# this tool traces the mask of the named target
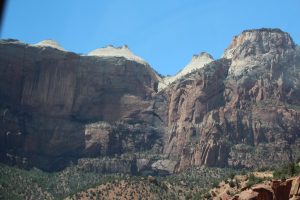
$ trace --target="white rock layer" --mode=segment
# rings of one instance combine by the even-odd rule
[[[44,40],[33,45],[33,46],[40,47],[49,47],[57,49],[63,51],[65,51],[65,49],[55,41],[54,40],[50,40],[50,39],[48,40]]]
[[[194,55],[189,63],[179,72],[175,75],[173,76],[165,77],[159,85],[159,90],[163,89],[172,83],[194,70],[199,69],[203,67],[214,60],[212,56],[209,54],[205,52],[201,52],[200,54],[196,55]]]
[[[234,37],[232,42],[229,47],[225,51],[222,57],[227,59],[231,59],[232,61],[229,71],[229,75],[240,76],[251,71],[255,68],[274,62],[278,61],[278,57],[283,57],[283,55],[289,51],[294,49],[295,44],[289,34],[278,29],[268,29],[265,28],[261,29],[255,29],[243,31],[240,35]]]
[[[110,46],[105,47],[96,49],[87,54],[89,56],[107,57],[123,57],[129,60],[131,60],[144,64],[146,64],[146,61],[145,61],[141,58],[137,56],[129,50],[129,48],[125,45],[121,47],[114,47],[110,45]]]

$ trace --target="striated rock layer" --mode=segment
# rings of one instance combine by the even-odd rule
[[[214,62],[176,82],[164,91],[168,97],[165,104],[169,108],[165,113],[167,125],[169,129],[167,142],[164,150],[167,155],[176,157],[180,159],[177,170],[180,171],[192,165],[247,167],[251,168],[267,165],[275,165],[292,160],[299,154],[300,114],[300,52],[288,34],[276,29],[262,29],[256,30],[244,31],[240,36],[236,36],[229,48],[225,51],[224,58]]]
[[[158,163],[169,172],[174,170],[179,172],[193,165],[245,167],[254,168],[263,166],[276,165],[293,160],[300,155],[300,50],[288,34],[278,29],[247,30],[235,37],[221,59],[213,61],[208,54],[202,53],[177,79],[165,84],[166,79],[161,79],[146,62],[137,57],[125,47],[119,48],[109,47],[96,50],[88,56],[80,56],[70,52],[62,51],[50,45],[30,46],[14,40],[3,40],[0,44],[0,124],[1,160],[7,160],[22,165],[32,164],[48,170],[59,169],[70,160],[86,157],[111,156],[127,153],[154,152],[161,155],[162,160],[149,162],[142,168],[148,168]],[[165,86],[158,91],[158,84]],[[112,163],[123,163],[117,160]]]
[[[163,78],[159,84],[158,88],[161,90],[167,87],[167,86],[180,79],[184,76],[194,71],[203,67],[207,64],[213,61],[213,60],[212,56],[205,52],[201,52],[201,53],[197,55],[193,55],[193,56],[190,62],[179,72],[176,75],[172,76],[168,76]]]
[[[147,148],[153,146],[151,137],[158,138],[157,130],[147,129],[147,125],[142,125],[143,121],[155,121],[151,111],[151,100],[157,89],[158,81],[156,75],[148,64],[142,64],[122,57],[90,56],[80,56],[76,54],[59,50],[50,46],[31,46],[12,40],[7,40],[0,43],[0,111],[1,120],[0,125],[1,149],[2,159],[8,158],[13,162],[25,162],[29,159],[34,165],[50,170],[58,168],[70,159],[83,156],[112,155],[131,149]],[[116,125],[121,131],[107,125],[101,125],[101,122],[112,123],[121,120],[133,123],[140,122],[140,127],[128,127],[120,125]],[[91,125],[100,121],[100,125]]]

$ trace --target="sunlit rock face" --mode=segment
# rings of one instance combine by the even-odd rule
[[[246,167],[251,168],[264,165],[275,165],[292,160],[299,155],[300,107],[300,56],[299,49],[293,42],[289,35],[277,29],[259,29],[244,31],[241,35],[234,37],[233,41],[230,46],[226,49],[222,60],[212,62],[201,69],[187,76],[173,84],[166,89],[168,109],[165,113],[166,121],[168,125],[167,140],[164,152],[171,157],[179,158],[178,172],[192,165],[223,166]]]
[[[132,52],[130,50],[127,45],[126,45],[119,47],[115,47],[111,45],[108,46],[103,48],[99,48],[94,50],[87,54],[88,56],[107,57],[123,57],[129,60],[131,60],[144,64],[146,64],[146,61],[145,61],[141,58],[137,56]]]
[[[34,165],[47,170],[55,170],[63,168],[70,160],[76,160],[83,157],[112,157],[107,160],[108,165],[113,165],[115,170],[131,171],[131,166],[138,171],[143,168],[149,169],[157,163],[163,166],[169,173],[182,171],[191,166],[224,166],[253,168],[280,164],[294,159],[300,155],[300,50],[288,34],[278,29],[257,29],[245,31],[235,37],[221,59],[215,60],[206,52],[193,57],[190,63],[174,77],[161,78],[143,59],[133,54],[128,47],[108,47],[97,49],[86,55],[81,56],[74,53],[65,51],[53,41],[43,42],[36,45],[28,45],[15,40],[1,40],[0,45],[0,124],[1,160],[22,166]],[[126,160],[117,157],[127,153],[134,154],[126,169],[121,166]],[[106,164],[106,159],[100,159],[102,164],[92,163],[102,169]],[[147,156],[141,152],[148,152]]]
[[[48,39],[50,40],[44,40],[33,45],[33,46],[42,48],[45,47],[43,48],[49,47],[57,49],[62,51],[66,51],[65,50],[61,45],[56,42],[57,41],[52,40]]]
[[[223,57],[227,59],[232,59],[232,64],[229,70],[230,74],[238,75],[242,73],[258,66],[270,64],[273,61],[286,55],[283,55],[295,49],[295,45],[292,39],[288,33],[284,32],[279,29],[254,29],[252,30],[247,30],[243,31],[240,35],[234,37],[232,42],[229,47],[225,51]]]
[[[168,76],[162,79],[162,80],[159,85],[159,90],[161,90],[165,88],[176,81],[177,81],[186,75],[198,69],[202,68],[207,64],[213,61],[214,60],[212,56],[209,54],[205,52],[201,52],[200,54],[193,55],[193,56],[189,63],[180,71],[175,75],[173,76]]]

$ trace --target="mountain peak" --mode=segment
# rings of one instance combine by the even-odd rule
[[[196,69],[202,68],[205,65],[214,60],[212,56],[209,54],[205,52],[201,52],[201,53],[193,55],[193,56],[190,62],[177,74],[175,75],[182,75],[180,76],[187,74]]]
[[[278,28],[261,28],[257,29],[247,29],[242,32],[242,34],[248,32],[268,32],[279,33],[283,34],[281,33],[285,33],[285,32]]]
[[[174,82],[194,70],[199,69],[203,67],[214,60],[212,56],[209,54],[205,52],[201,52],[201,53],[192,55],[192,58],[188,64],[180,71],[175,75],[173,76],[164,78],[163,83],[164,81],[164,83],[160,85],[160,89],[162,89],[168,85]]]
[[[271,52],[279,53],[287,49],[294,48],[295,44],[289,34],[279,29],[265,28],[257,29],[244,30],[241,34],[234,37],[229,47],[225,51],[223,57],[229,59],[238,57],[242,57],[244,58],[248,56],[254,56],[260,54],[265,54]]]
[[[50,39],[44,40],[37,43],[32,46],[43,47],[49,47],[57,49],[62,51],[66,51],[65,50],[60,44],[53,40]]]
[[[143,60],[143,59],[136,55],[129,49],[127,45],[124,45],[119,47],[115,47],[112,45],[108,45],[108,46],[101,48],[96,49],[87,54],[89,55],[88,56],[108,57],[123,57],[129,60],[133,60],[137,62],[145,64],[147,62]]]
[[[192,60],[195,60],[201,58],[213,59],[213,57],[209,54],[206,52],[202,52],[198,54],[194,54],[192,58]]]

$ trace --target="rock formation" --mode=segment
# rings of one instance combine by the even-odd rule
[[[133,54],[129,49],[127,45],[126,45],[119,47],[115,47],[111,45],[108,46],[103,48],[96,49],[87,54],[89,55],[88,56],[107,57],[123,57],[127,59],[127,60],[131,60],[143,64],[147,65],[146,61],[145,61],[141,58]]]
[[[299,154],[299,144],[300,120],[299,116],[300,74],[300,58],[299,49],[293,42],[288,34],[276,29],[245,30],[241,35],[236,37],[225,53],[223,59],[211,63],[171,85],[161,93],[167,96],[165,106],[169,108],[165,113],[165,122],[168,128],[168,137],[164,150],[167,155],[176,157],[181,160],[176,170],[180,171],[192,165],[222,166],[245,167],[253,168],[269,164],[273,165],[292,160]]]
[[[43,48],[49,47],[57,49],[63,51],[65,51],[63,47],[55,41],[51,40],[44,40],[42,41],[37,43],[32,46],[43,47],[41,48],[45,47]]]
[[[300,199],[300,189],[299,191],[300,185],[300,177],[295,177],[285,180],[274,180],[264,184],[259,184],[255,185],[248,189],[241,192],[233,197],[228,197],[221,199],[224,200],[230,200],[228,199],[237,200],[249,200],[253,199],[274,200],[295,200]]]
[[[117,48],[111,46],[93,51],[87,55],[82,56],[66,51],[53,42],[43,42],[38,45],[29,45],[13,40],[0,40],[0,125],[1,159],[21,165],[31,164],[47,170],[61,169],[68,161],[84,157],[114,156],[126,153],[154,152],[162,157],[160,161],[150,158],[149,162],[138,162],[149,158],[137,157],[137,168],[148,168],[156,162],[161,163],[165,160],[172,160],[170,166],[164,166],[169,170],[181,171],[193,165],[245,167],[250,168],[273,165],[293,160],[300,155],[300,49],[288,34],[278,29],[257,29],[245,31],[235,37],[221,59],[213,61],[212,57],[205,53],[195,56],[189,65],[176,76],[162,79],[145,61],[132,53],[126,46]]]
[[[109,155],[127,151],[123,149],[147,148],[154,145],[150,142],[151,138],[159,138],[157,130],[149,129],[141,123],[146,120],[155,121],[156,116],[151,113],[151,99],[157,90],[158,81],[156,75],[148,64],[144,64],[122,57],[100,56],[80,56],[74,53],[63,51],[48,45],[27,45],[14,40],[2,40],[0,46],[0,98],[1,156],[4,161],[8,156],[15,158],[28,158],[32,164],[48,170],[57,169],[66,162],[71,159],[83,156]],[[124,126],[116,125],[120,129],[116,132],[114,128],[106,124],[122,121],[126,121]],[[141,127],[133,127],[138,121]],[[126,122],[134,124],[126,127]],[[127,142],[127,137],[132,137]]]
[[[207,64],[213,61],[213,57],[207,53],[206,52],[202,52],[199,54],[193,55],[193,56],[190,62],[179,72],[174,76],[168,76],[162,79],[160,83],[159,84],[159,90],[163,89],[172,83],[179,80],[179,79],[188,74],[194,71],[203,67]]]

